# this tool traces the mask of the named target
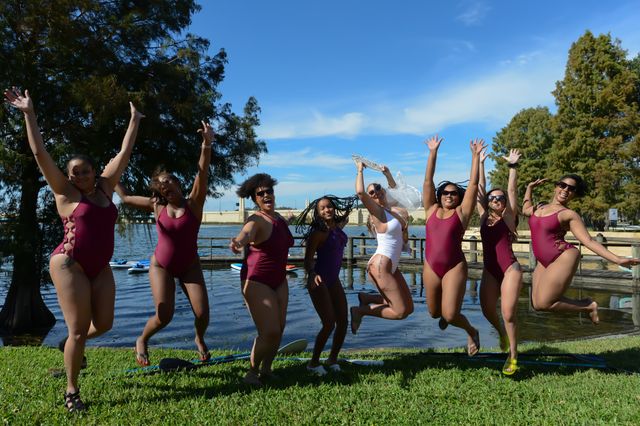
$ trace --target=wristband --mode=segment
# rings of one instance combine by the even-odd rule
[[[508,163],[507,166],[509,168],[516,168],[518,167],[518,163]]]
[[[524,201],[523,199],[523,204],[527,202],[531,202],[531,200],[529,199],[525,199]]]
[[[211,149],[211,144],[206,144],[204,143],[201,145],[202,149]]]

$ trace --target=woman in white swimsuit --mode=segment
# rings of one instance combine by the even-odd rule
[[[371,280],[376,286],[380,294],[374,295],[363,293],[358,294],[359,305],[350,307],[351,321],[351,330],[354,335],[357,331],[363,316],[367,315],[394,320],[404,319],[413,312],[413,303],[410,291],[402,274],[397,268],[403,245],[408,240],[407,227],[408,212],[403,208],[389,206],[384,188],[378,183],[371,183],[365,192],[363,173],[364,166],[363,162],[357,162],[356,194],[367,209],[370,216],[370,223],[375,231],[378,244],[377,250],[368,263],[368,274]],[[388,168],[383,167],[383,173],[387,179],[390,189],[396,185]]]

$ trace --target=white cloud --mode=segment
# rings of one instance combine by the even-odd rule
[[[318,167],[332,169],[344,170],[345,165],[353,165],[350,155],[340,156],[319,152],[315,149],[306,148],[296,151],[281,152],[274,154],[269,153],[261,157],[260,166],[278,167],[287,168],[287,167],[296,168],[308,166]]]
[[[524,108],[545,105],[551,106],[553,102],[551,92],[554,88],[555,81],[562,78],[563,66],[561,57],[547,56],[538,50],[518,55],[511,59],[502,61],[494,72],[428,91],[413,99],[404,99],[368,104],[359,112],[352,112],[333,117],[315,112],[312,117],[284,124],[269,120],[260,133],[266,139],[283,139],[306,138],[329,136],[353,137],[365,134],[376,134],[380,135],[403,134],[428,135],[462,123],[484,123],[490,127],[503,126],[515,113]],[[284,165],[294,160],[298,163],[305,158],[311,158],[307,150],[300,159],[300,152],[275,158],[265,157],[261,164]],[[331,158],[317,158],[303,164],[319,165],[318,161],[328,161],[329,167],[336,161]],[[345,164],[339,161],[336,166]]]
[[[457,20],[468,26],[477,25],[483,20],[491,9],[486,3],[482,2],[465,2],[460,5],[466,9],[461,14],[456,17],[456,21]]]
[[[294,119],[286,124],[276,123],[277,124],[268,123],[262,126],[258,130],[260,137],[268,139],[286,139],[298,137],[310,137],[337,136],[347,138],[353,137],[360,133],[366,124],[366,117],[363,113],[353,112],[346,113],[336,117],[329,117],[316,111],[313,111],[310,118],[299,120]]]

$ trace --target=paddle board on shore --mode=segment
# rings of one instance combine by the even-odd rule
[[[242,263],[234,263],[230,264],[231,269],[239,271],[242,269]],[[288,264],[287,266],[286,264],[286,271],[288,272],[292,272],[297,270],[298,268],[297,266],[292,264]]]

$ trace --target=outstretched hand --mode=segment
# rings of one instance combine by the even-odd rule
[[[443,140],[443,138],[439,138],[437,134],[423,142],[426,144],[430,151],[433,151],[438,149]]]
[[[640,264],[640,259],[636,258],[628,258],[622,257],[620,262],[617,264],[624,267],[630,267],[635,266]]]
[[[486,149],[486,146],[484,141],[485,140],[476,138],[476,139],[470,141],[470,148],[473,155],[481,155],[482,151]]]
[[[8,103],[12,106],[25,113],[27,112],[31,112],[34,110],[32,101],[29,94],[28,90],[25,90],[24,95],[15,86],[10,89],[6,89],[4,92],[5,100]]]
[[[357,169],[358,172],[362,172],[365,167],[366,167],[364,163],[360,161],[356,161],[356,165]]]
[[[210,123],[206,123],[205,121],[201,121],[202,125],[202,128],[197,130],[197,132],[201,134],[203,138],[203,144],[207,145],[211,145],[211,144],[215,138],[215,133]]]
[[[550,179],[546,178],[541,178],[543,179],[537,179],[534,181],[530,182],[527,186],[533,188],[534,188],[548,181]]]
[[[521,156],[520,150],[516,149],[511,149],[509,153],[509,155],[501,157],[504,159],[510,164],[516,164],[518,163]]]
[[[480,152],[480,162],[483,163],[485,162],[486,158],[488,158],[489,155],[487,149],[484,149],[484,150]]]
[[[129,102],[130,106],[131,118],[137,120],[141,120],[139,119],[145,118],[145,115],[136,109],[135,105],[131,102]]]
[[[235,237],[233,237],[230,242],[229,245],[229,247],[234,254],[240,254],[241,252],[242,247],[237,241]]]

